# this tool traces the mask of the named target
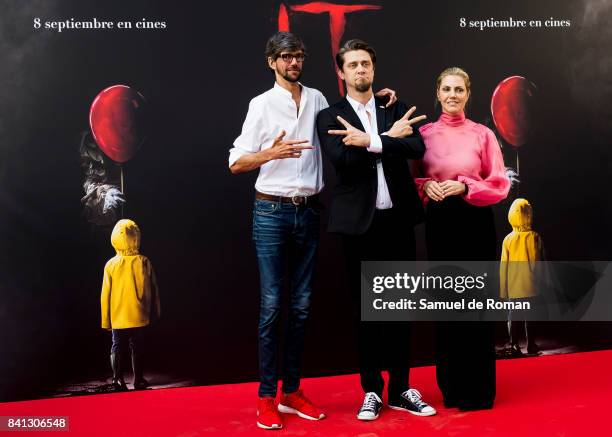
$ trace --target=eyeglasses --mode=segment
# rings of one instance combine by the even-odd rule
[[[280,57],[283,61],[287,63],[291,63],[294,59],[299,63],[304,61],[305,57],[305,54],[301,53],[296,55],[292,54],[284,53],[285,54],[281,54],[277,57]]]

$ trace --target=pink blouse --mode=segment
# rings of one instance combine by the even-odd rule
[[[429,198],[422,189],[426,181],[433,180],[440,182],[447,180],[455,180],[464,183],[468,186],[468,193],[462,197],[469,203],[478,206],[485,206],[494,204],[506,198],[511,185],[506,173],[503,158],[499,144],[493,132],[485,126],[466,119],[465,114],[453,115],[442,113],[438,121],[424,125],[419,129],[427,149],[421,162],[417,162],[416,176],[415,180],[419,194],[425,204]]]

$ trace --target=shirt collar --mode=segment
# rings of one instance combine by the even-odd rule
[[[371,113],[371,114],[375,114],[376,113],[375,106],[375,102],[374,95],[372,95],[368,102],[364,105],[352,98],[347,94],[346,97],[347,100],[351,105],[357,114],[361,108],[365,109]]]
[[[281,86],[276,82],[274,82],[274,86],[273,89],[290,98],[292,98],[292,93]],[[302,82],[298,82],[299,86],[300,84],[301,94],[303,95],[304,86],[300,83]]]

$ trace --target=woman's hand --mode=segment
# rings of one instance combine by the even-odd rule
[[[466,187],[464,183],[457,181],[450,180],[446,180],[438,184],[443,191],[443,196],[446,197],[454,195],[459,195],[464,194]]]
[[[440,201],[444,199],[444,192],[439,183],[433,180],[429,180],[424,184],[423,188],[428,197],[435,201]]]

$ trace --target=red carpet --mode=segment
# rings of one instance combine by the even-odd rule
[[[70,416],[70,431],[65,434],[37,432],[32,435],[117,436],[181,436],[190,437],[208,434],[232,435],[351,436],[369,437],[402,435],[423,436],[435,435],[466,436],[507,436],[514,435],[565,436],[610,435],[612,390],[612,350],[594,352],[498,361],[498,395],[494,410],[465,413],[443,408],[440,395],[435,384],[435,371],[433,367],[416,368],[412,370],[411,382],[438,411],[438,416],[418,417],[385,408],[377,422],[358,422],[355,417],[361,398],[357,375],[308,379],[303,381],[303,389],[328,413],[328,418],[319,422],[311,422],[293,416],[285,417],[285,428],[279,431],[260,431],[255,424],[256,383],[158,390],[8,403],[0,404],[0,416],[15,415],[45,415]],[[30,435],[23,432],[16,435]]]

